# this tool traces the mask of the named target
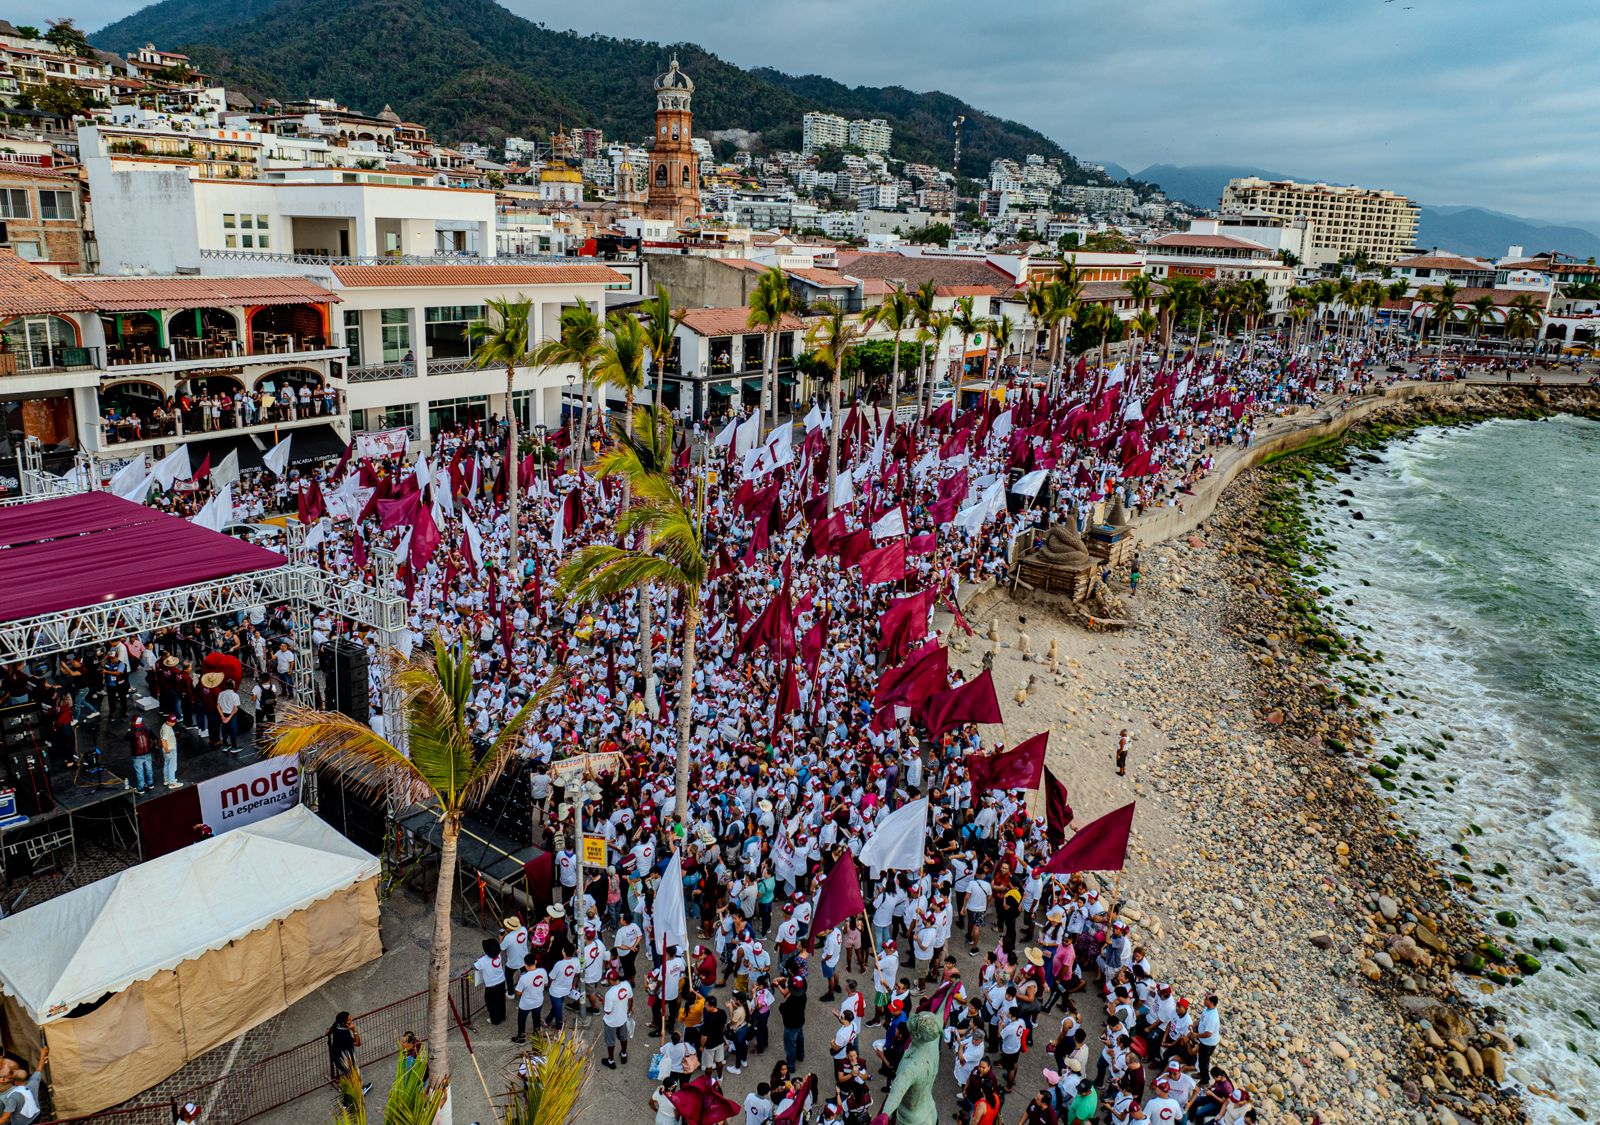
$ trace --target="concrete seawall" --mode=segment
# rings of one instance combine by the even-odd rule
[[[1404,382],[1385,388],[1382,392],[1364,396],[1349,408],[1337,411],[1325,408],[1272,422],[1260,428],[1250,448],[1230,447],[1218,456],[1212,472],[1191,497],[1186,497],[1183,509],[1169,507],[1151,511],[1132,521],[1139,544],[1153,545],[1187,534],[1211,516],[1226,490],[1236,478],[1274,455],[1293,450],[1321,438],[1336,435],[1391,404],[1413,398],[1463,395],[1472,385],[1464,382]]]

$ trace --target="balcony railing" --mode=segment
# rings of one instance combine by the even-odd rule
[[[175,437],[198,436],[261,427],[331,419],[345,412],[344,394],[336,389],[331,402],[318,388],[307,408],[297,402],[292,407],[284,405],[275,398],[262,410],[253,399],[251,408],[246,411],[242,400],[236,400],[216,418],[212,418],[207,408],[196,402],[189,410],[156,408],[146,414],[117,419],[101,418],[102,446]]]
[[[471,253],[412,255],[351,256],[255,251],[206,249],[201,251],[201,259],[236,262],[254,262],[271,264],[364,266],[369,265],[481,265],[572,264],[573,259],[559,255],[501,255],[487,256]]]
[[[10,352],[0,355],[0,375],[12,374],[23,375],[57,371],[100,367],[100,348],[91,347],[43,345],[32,347],[13,348]]]
[[[434,360],[430,358],[427,362],[427,371],[429,375],[442,375],[479,370],[479,365],[471,357],[459,357]]]
[[[416,364],[411,360],[393,363],[353,365],[346,370],[346,380],[350,383],[363,383],[415,377],[418,373]]]

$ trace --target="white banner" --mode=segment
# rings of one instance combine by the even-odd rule
[[[387,430],[359,433],[355,435],[353,455],[358,459],[373,457],[381,458],[396,457],[404,459],[408,451],[410,438],[409,431],[405,426]]]
[[[255,822],[292,808],[300,798],[301,778],[298,757],[269,757],[222,775],[198,782],[197,787],[202,821],[217,835],[241,826]]]

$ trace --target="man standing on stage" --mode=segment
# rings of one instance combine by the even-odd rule
[[[165,717],[159,732],[158,738],[163,758],[163,781],[167,789],[181,788],[181,783],[177,782],[178,755],[177,714],[169,712]]]
[[[237,753],[237,724],[241,698],[232,680],[226,680],[216,698],[216,705],[226,752]]]
[[[142,717],[136,715],[133,719],[129,734],[132,767],[135,792],[142,794],[154,788],[153,752],[154,740]]]

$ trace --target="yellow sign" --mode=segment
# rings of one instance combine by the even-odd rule
[[[605,840],[599,837],[585,836],[583,842],[583,861],[585,865],[602,869],[607,863],[607,849]]]

